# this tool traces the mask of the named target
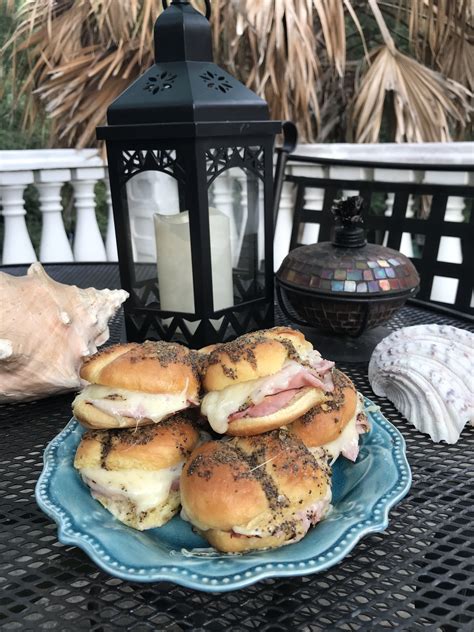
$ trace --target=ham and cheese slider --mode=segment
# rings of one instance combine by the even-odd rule
[[[83,435],[75,456],[74,465],[93,496],[121,522],[138,530],[145,530],[163,525],[177,513],[180,505],[179,478],[185,461],[199,442],[199,433],[188,413],[178,413],[159,424],[135,429],[88,431]]]
[[[331,496],[329,468],[314,457],[301,441],[284,430],[276,430],[259,436],[247,437],[235,437],[228,441],[211,441],[200,446],[192,454],[182,472],[180,484],[182,508],[181,517],[191,522],[195,529],[215,548],[224,552],[241,552],[278,547],[299,541],[309,529],[325,516],[330,506]]]
[[[208,353],[203,363],[202,378],[204,389],[207,393],[202,400],[201,411],[207,418],[214,432],[238,436],[248,436],[261,433],[287,425],[324,400],[325,393],[333,391],[332,370],[334,363],[322,359],[300,332],[285,327],[278,327],[241,336],[232,342],[218,345]]]
[[[78,394],[73,403],[73,413],[84,427],[96,429],[104,429],[134,427],[159,422],[175,412],[199,405],[200,382],[197,366],[197,353],[175,343],[148,341],[142,344],[132,343],[115,345],[100,351],[86,360],[81,368],[80,375],[88,384],[82,392]]]
[[[356,461],[359,451],[359,435],[369,430],[369,423],[364,411],[363,398],[356,390],[350,379],[340,371],[334,368],[333,375],[334,390],[325,400],[309,410],[289,426],[289,431],[301,439],[306,446],[318,457],[327,457],[331,465],[341,454],[352,461]]]

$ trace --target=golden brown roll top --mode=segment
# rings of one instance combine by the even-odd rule
[[[296,541],[303,537],[312,523],[316,523],[327,511],[330,500],[330,484],[328,472],[311,454],[299,440],[284,431],[275,431],[257,437],[237,438],[227,441],[210,442],[201,446],[194,451],[183,470],[180,483],[183,509],[183,514],[212,545],[222,551],[233,552],[274,547]]]
[[[142,344],[134,343],[120,344],[105,349],[86,359],[80,373],[81,377],[90,383],[152,394],[161,393],[177,393],[185,391],[189,399],[194,399],[198,397],[200,387],[197,363],[196,353],[179,344],[160,341],[147,341]]]
[[[249,436],[263,433],[287,425],[324,400],[325,392],[333,388],[331,374],[334,363],[323,359],[300,332],[284,326],[243,335],[232,342],[205,349],[202,373],[205,394],[201,403],[202,414],[207,417],[212,428],[221,435],[225,433],[235,436]]]
[[[322,401],[293,422],[289,428],[290,432],[299,437],[307,447],[318,447],[333,441],[342,433],[346,425],[353,419],[356,412],[358,397],[357,392],[352,382],[345,374],[338,370],[334,370],[333,375],[334,391],[326,395]]]
[[[155,424],[135,429],[96,430],[85,432],[78,447],[75,458],[74,465],[77,469],[88,467],[99,467],[109,470],[126,470],[130,469],[155,470],[172,467],[186,460],[199,441],[199,432],[189,413],[177,413],[159,424]]]
[[[176,343],[158,342],[148,341],[142,344],[131,343],[112,346],[88,358],[81,369],[81,377],[89,383],[73,402],[73,412],[77,419],[87,428],[104,429],[134,427],[160,422],[171,414],[189,407],[198,405],[201,386],[199,374],[199,366],[201,358],[198,353]]]
[[[218,345],[210,351],[204,364],[203,373],[203,385],[206,392],[219,391],[229,386],[242,382],[253,380],[273,374],[280,370],[288,359],[294,359],[299,360],[302,355],[312,350],[311,344],[306,341],[300,332],[284,327],[277,327],[246,334],[229,343]]]

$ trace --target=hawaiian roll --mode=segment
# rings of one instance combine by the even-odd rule
[[[201,405],[202,414],[207,417],[211,426],[216,432],[239,436],[248,436],[261,433],[287,425],[324,400],[326,391],[332,391],[332,368],[334,363],[324,360],[300,332],[283,326],[244,335],[231,342],[215,346],[205,357],[202,370],[203,387],[206,392]]]
[[[323,461],[318,461],[300,440],[283,430],[276,430],[256,437],[235,437],[228,441],[214,441],[203,444],[192,453],[182,472],[180,485],[182,506],[181,518],[191,522],[195,529],[215,548],[224,552],[240,552],[279,547],[300,540],[307,532],[310,527],[320,521],[328,511],[331,499],[329,470]]]
[[[179,480],[184,463],[199,442],[200,436],[189,412],[175,414],[159,424],[132,429],[87,431],[83,436],[76,452],[74,465],[93,496],[121,522],[138,530],[143,530],[161,526],[173,517],[178,511],[180,503]]]
[[[327,456],[331,463],[335,461],[340,454],[353,461],[357,459],[359,448],[359,435],[369,430],[368,420],[363,410],[363,400],[348,376],[336,369],[333,372],[334,391],[328,394],[325,400],[309,410],[290,425],[289,431],[301,439],[311,451],[319,456]]]
[[[198,353],[176,343],[146,341],[142,344],[134,343],[120,344],[105,349],[95,354],[86,360],[81,369],[80,375],[88,384],[73,402],[73,414],[87,428],[104,429],[133,427],[155,423],[180,410],[199,404],[200,381],[198,368],[199,360]]]

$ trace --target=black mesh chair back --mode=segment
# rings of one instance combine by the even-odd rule
[[[421,276],[421,287],[415,302],[470,318],[474,317],[473,285],[474,273],[474,215],[472,211],[474,194],[474,165],[409,164],[347,160],[302,156],[295,154],[288,157],[284,182],[293,184],[295,188],[293,223],[290,242],[290,250],[300,245],[304,224],[319,224],[318,241],[330,241],[333,221],[330,210],[334,200],[348,192],[361,195],[365,202],[365,223],[368,241],[385,245],[409,255]],[[383,173],[383,178],[368,177],[364,179],[346,177],[355,169],[335,169],[330,167],[357,167],[367,169],[367,174]],[[321,208],[315,208],[308,204],[307,190],[320,189]],[[316,173],[327,174],[316,176],[298,175],[298,166],[317,165]],[[400,182],[396,174],[408,169],[414,176],[411,180]],[[457,211],[453,213],[449,204],[456,200]],[[331,170],[336,177],[329,177]]]

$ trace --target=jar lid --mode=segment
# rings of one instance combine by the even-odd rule
[[[341,225],[336,227],[334,242],[323,242],[294,249],[286,257],[277,273],[278,282],[293,288],[323,295],[346,297],[375,297],[414,293],[419,285],[419,276],[415,267],[408,257],[397,251],[380,245],[366,243],[361,212],[362,208],[362,198],[357,196],[334,202],[332,210],[336,220]]]
[[[338,294],[342,296],[355,295],[359,297],[413,293],[419,284],[419,277],[416,268],[406,256],[399,252],[383,246],[368,244],[359,248],[340,248],[329,241],[300,247],[291,251],[284,260],[277,274],[278,281],[289,286],[320,294]]]

